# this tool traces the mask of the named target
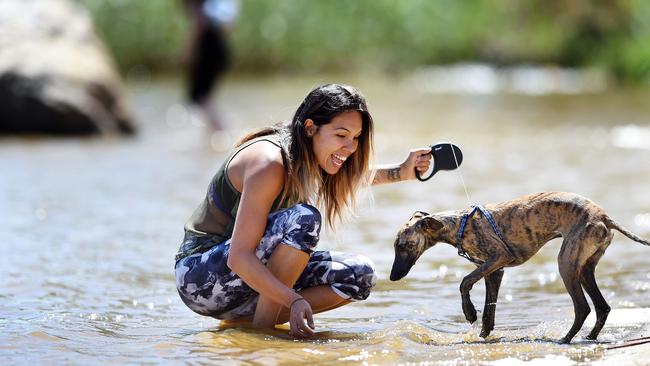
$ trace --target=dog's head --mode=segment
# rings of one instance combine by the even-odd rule
[[[406,276],[412,267],[425,250],[436,244],[439,240],[439,236],[442,231],[444,226],[442,222],[425,212],[417,211],[412,216],[399,231],[394,244],[395,256],[390,276],[390,281],[396,281]]]

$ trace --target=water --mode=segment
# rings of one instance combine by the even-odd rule
[[[429,183],[411,182],[377,187],[371,191],[374,204],[364,199],[357,219],[334,234],[324,233],[321,247],[363,253],[375,262],[380,280],[369,300],[316,316],[317,335],[313,340],[297,341],[286,336],[286,327],[274,333],[220,328],[216,321],[193,314],[180,301],[174,289],[173,258],[182,235],[182,225],[203,195],[208,180],[224,158],[223,149],[212,149],[204,128],[177,103],[181,92],[176,80],[129,84],[130,100],[142,130],[138,137],[126,140],[10,138],[0,139],[0,276],[0,356],[5,364],[155,364],[161,363],[274,364],[510,364],[520,361],[560,364],[649,364],[650,346],[606,350],[621,340],[650,336],[650,249],[618,235],[597,268],[597,280],[613,311],[597,343],[583,340],[595,320],[591,316],[571,346],[554,344],[569,328],[574,317],[571,302],[558,274],[556,260],[560,242],[554,240],[525,265],[506,270],[496,314],[496,328],[486,341],[478,337],[480,325],[465,323],[460,305],[459,283],[474,268],[446,244],[428,250],[403,281],[389,282],[394,234],[415,209],[431,212],[465,208],[468,203],[456,172],[440,172]],[[648,90],[622,90],[592,94],[534,96],[512,95],[438,95],[415,89],[394,79],[336,78],[359,86],[367,96],[376,121],[377,158],[381,162],[399,162],[410,148],[450,139],[464,149],[462,173],[473,203],[498,202],[541,190],[573,191],[594,199],[620,223],[646,238],[650,237],[650,138]],[[277,79],[231,81],[224,87],[221,103],[229,121],[243,131],[289,117],[302,96],[312,85],[329,80]],[[485,292],[480,281],[471,294],[480,316]],[[235,136],[213,140],[216,145]]]

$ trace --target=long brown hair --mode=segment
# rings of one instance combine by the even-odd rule
[[[283,204],[289,206],[298,203],[309,203],[325,209],[329,226],[334,228],[334,224],[355,208],[356,195],[359,188],[370,183],[370,162],[373,151],[373,120],[368,110],[365,98],[354,87],[338,84],[325,84],[311,90],[297,109],[291,121],[264,128],[245,136],[237,145],[261,136],[276,135],[284,137],[285,181],[281,197]],[[346,111],[358,111],[362,117],[362,130],[358,140],[357,150],[347,159],[339,171],[333,175],[328,174],[319,166],[313,151],[312,139],[306,133],[304,122],[310,118],[318,126],[330,123],[333,118]]]

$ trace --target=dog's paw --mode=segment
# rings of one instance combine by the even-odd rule
[[[480,333],[480,337],[485,339],[486,338],[488,337],[492,330],[493,329],[482,329]]]
[[[477,314],[476,310],[474,306],[470,304],[471,305],[465,306],[463,306],[463,310],[466,320],[470,323],[474,323],[477,319]]]

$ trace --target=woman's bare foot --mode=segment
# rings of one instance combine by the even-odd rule
[[[245,317],[243,318],[229,319],[225,320],[221,320],[220,325],[221,328],[253,328],[252,323],[252,317]]]

